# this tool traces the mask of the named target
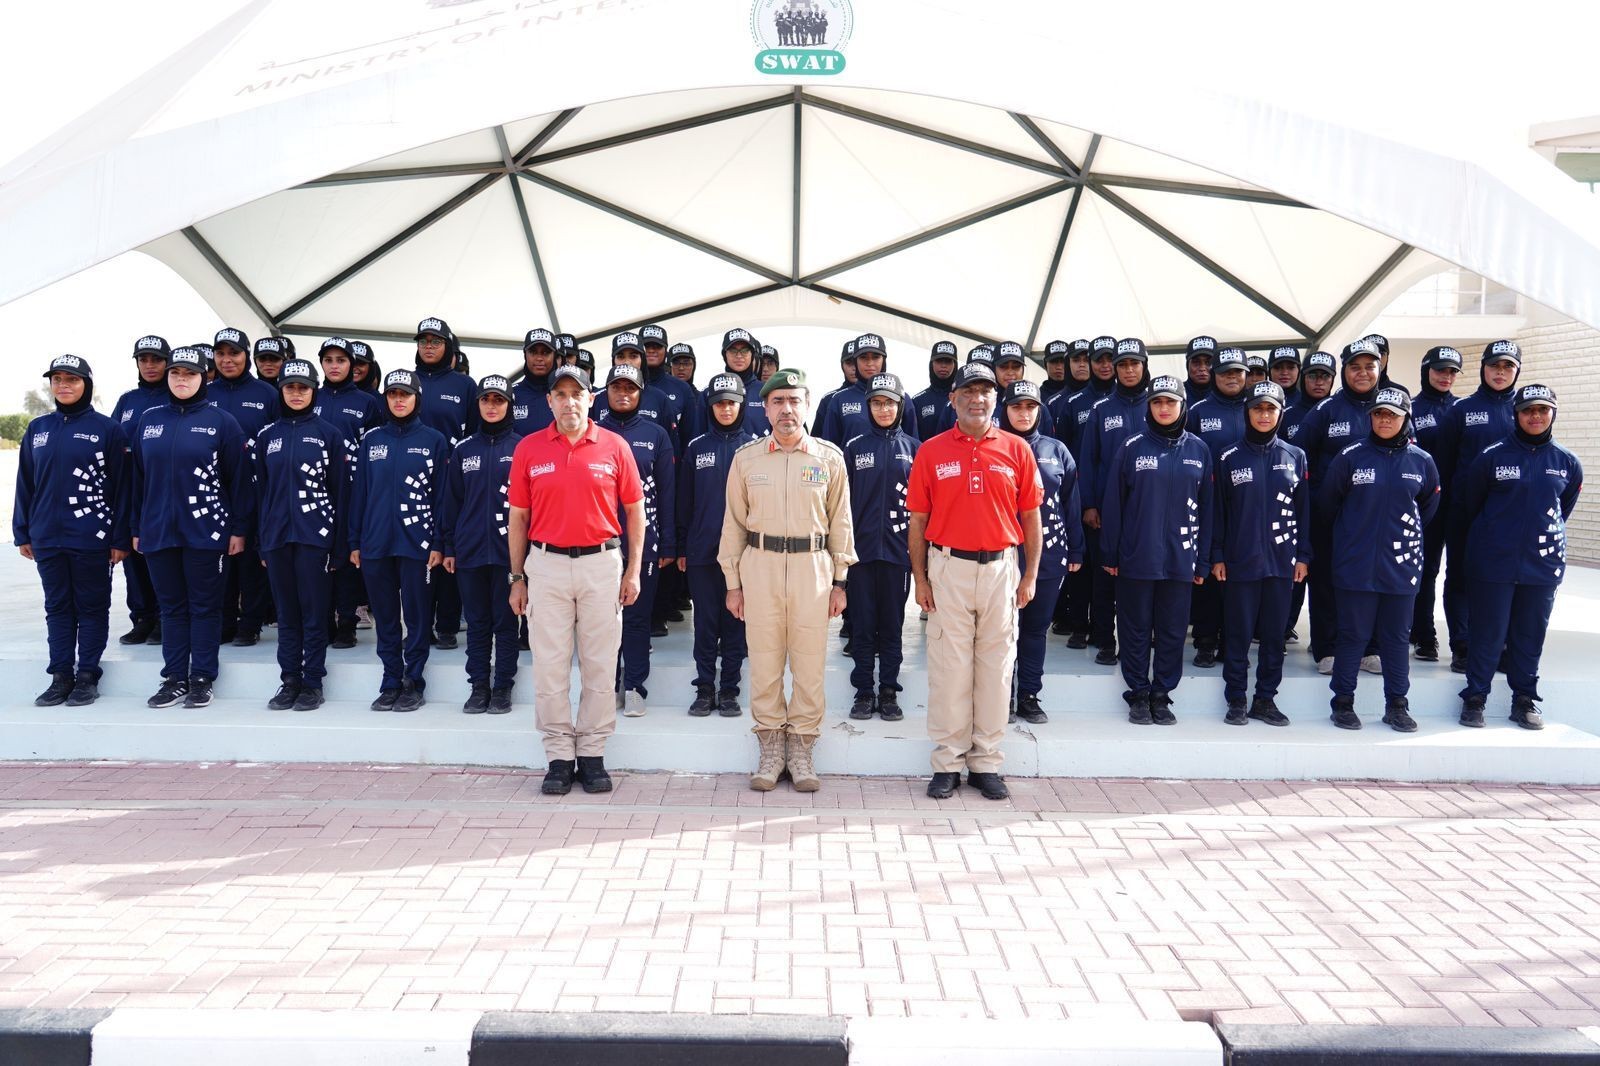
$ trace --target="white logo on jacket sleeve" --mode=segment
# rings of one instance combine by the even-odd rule
[[[937,480],[943,480],[961,475],[961,463],[957,461],[938,463],[935,468],[935,475]]]

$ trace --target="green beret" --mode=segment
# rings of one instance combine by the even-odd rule
[[[798,369],[779,369],[773,373],[763,385],[760,392],[761,398],[765,399],[771,392],[781,389],[798,389],[808,387],[805,372]]]

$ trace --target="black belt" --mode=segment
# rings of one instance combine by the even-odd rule
[[[563,547],[552,545],[536,540],[530,540],[530,545],[546,552],[563,555],[574,558],[592,555],[608,550],[618,548],[620,544],[620,539],[614,537],[596,545],[569,547]]]
[[[996,551],[973,551],[951,548],[929,542],[930,546],[948,554],[952,557],[975,562],[981,564],[986,564],[1004,559],[1009,548]]]
[[[806,553],[826,551],[826,537],[822,535],[813,535],[805,537],[778,537],[749,532],[747,536],[747,545],[758,549],[780,553]]]

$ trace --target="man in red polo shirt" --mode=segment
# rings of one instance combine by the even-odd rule
[[[587,792],[607,792],[612,786],[603,762],[605,743],[616,727],[615,674],[621,635],[621,609],[638,598],[645,523],[642,485],[629,445],[620,436],[600,429],[589,417],[591,394],[587,373],[573,365],[552,372],[547,397],[554,423],[523,438],[515,449],[509,483],[510,606],[517,615],[537,616],[540,624],[533,640],[536,718],[550,763],[541,790],[550,795],[567,794],[575,777]],[[571,716],[570,667],[576,637],[581,686],[576,723]],[[628,532],[627,561],[621,560],[619,514],[625,512]]]
[[[1017,612],[1033,599],[1041,550],[1041,480],[1032,450],[1020,436],[1001,432],[993,423],[997,385],[994,372],[982,362],[963,365],[954,379],[950,400],[957,426],[924,442],[915,456],[908,489],[909,545],[916,603],[927,612],[928,731],[935,744],[928,795],[939,800],[951,796],[965,767],[968,784],[990,799],[1006,799],[1009,793],[998,771],[1003,759],[999,747],[1007,722],[1017,631]],[[1025,547],[1025,569],[1019,576],[1016,547]]]

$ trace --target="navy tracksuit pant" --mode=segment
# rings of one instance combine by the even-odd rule
[[[347,557],[337,570],[326,579],[330,582],[333,625],[343,624],[353,628],[356,621],[356,607],[366,598],[362,570],[349,563]]]
[[[402,680],[411,682],[418,689],[425,687],[424,672],[430,649],[430,616],[433,601],[430,570],[425,560],[397,556],[372,558],[362,554],[360,571],[368,593],[377,642],[377,652],[383,667],[382,690],[400,689]],[[404,642],[402,648],[402,616],[404,621]]]
[[[1504,649],[1507,681],[1514,696],[1537,698],[1538,667],[1558,586],[1488,582],[1481,579],[1472,583],[1469,590],[1469,607],[1473,621],[1467,661],[1467,686],[1462,695],[1487,695]]]
[[[278,610],[277,657],[283,681],[297,681],[302,687],[320,689],[326,674],[325,662],[329,636],[328,623],[331,588],[327,568],[329,557],[327,549],[303,544],[288,544],[266,553],[266,573]]]
[[[1309,573],[1307,579],[1302,581],[1293,583],[1293,588],[1285,632],[1285,637],[1287,641],[1289,632],[1296,629],[1306,600],[1307,590],[1310,583]]]
[[[1118,578],[1106,573],[1101,564],[1101,555],[1099,543],[1099,530],[1085,526],[1084,531],[1088,557],[1092,560],[1091,601],[1091,643],[1100,648],[1114,648],[1116,644],[1115,627],[1121,625],[1117,610]],[[1183,617],[1187,620],[1188,608],[1186,600]]]
[[[433,631],[441,635],[452,635],[460,632],[463,613],[463,603],[456,576],[440,567],[432,576],[432,608],[429,615]]]
[[[1333,669],[1330,687],[1336,695],[1354,695],[1360,661],[1374,643],[1382,664],[1385,701],[1406,696],[1409,690],[1409,637],[1416,593],[1390,594],[1339,589],[1337,593],[1338,616]]]
[[[1116,579],[1116,614],[1120,669],[1129,691],[1138,694],[1152,691],[1171,692],[1181,681],[1183,650],[1193,582],[1177,580],[1140,580],[1121,576]]]
[[[1327,523],[1314,522],[1312,532],[1313,563],[1310,567],[1307,580],[1310,585],[1310,652],[1315,662],[1334,655],[1338,619],[1336,603],[1340,592],[1333,587],[1331,572],[1326,561],[1332,558],[1331,529],[1325,531],[1320,528]]]
[[[225,578],[222,624],[223,631],[244,634],[259,634],[267,616],[269,604],[269,579],[256,545],[253,541],[247,541],[245,550],[236,556],[226,556],[224,560]]]
[[[1018,613],[1017,666],[1015,673],[1015,690],[1018,695],[1036,695],[1041,691],[1043,670],[1048,631],[1062,596],[1064,581],[1041,582],[1037,586],[1034,599]]]
[[[1193,630],[1193,641],[1197,650],[1207,648],[1218,652],[1223,640],[1225,611],[1222,584],[1208,574],[1203,585],[1194,587],[1190,614]]]
[[[219,671],[218,646],[220,642],[224,552],[206,549],[171,548],[150,553],[145,557],[160,608],[164,664],[161,677],[175,680],[216,679]]]
[[[727,610],[725,578],[719,565],[689,565],[686,573],[693,608],[695,676],[695,688],[717,688],[717,658],[721,657],[721,684],[717,692],[738,695],[741,669],[747,654],[745,625]]]
[[[108,640],[112,582],[109,552],[104,549],[48,549],[34,545],[34,558],[43,586],[51,675],[66,674],[98,681],[102,674],[100,662]]]
[[[1470,600],[1467,585],[1467,527],[1462,523],[1462,528],[1446,536],[1444,574],[1442,595],[1449,633],[1449,645],[1452,651],[1464,651],[1470,646]]]
[[[147,620],[153,622],[157,620],[160,612],[145,556],[138,553],[130,553],[122,564],[126,588],[125,593],[130,619],[135,623]]]
[[[1062,591],[1058,597],[1055,619],[1063,624],[1069,632],[1086,634],[1090,632],[1090,616],[1093,582],[1093,571],[1098,571],[1098,566],[1086,561],[1083,567],[1066,575]]]
[[[847,597],[853,616],[851,647],[854,664],[850,682],[857,693],[874,691],[874,661],[877,666],[878,688],[902,691],[898,678],[903,659],[902,636],[907,599],[910,591],[910,570],[887,560],[854,564],[850,569]]]
[[[1445,545],[1445,535],[1442,521],[1436,520],[1424,529],[1424,565],[1412,622],[1411,640],[1413,644],[1438,638],[1434,607],[1438,598],[1439,576],[1442,568]],[[1448,646],[1454,649],[1465,644],[1466,597],[1448,593],[1444,598],[1447,629],[1449,636]]]
[[[518,667],[518,616],[512,613],[509,602],[508,566],[490,565],[477,567],[458,568],[455,575],[459,589],[466,629],[467,674],[471,685],[489,685],[493,688],[510,688],[514,683]],[[491,675],[491,651],[493,659],[493,670]]]
[[[1281,682],[1285,655],[1284,640],[1295,583],[1291,578],[1269,578],[1251,581],[1228,580],[1220,583],[1223,600],[1224,637],[1222,642],[1225,698],[1229,704],[1245,701],[1249,693],[1249,652],[1252,640],[1260,640],[1254,696],[1259,699],[1275,698]]]
[[[656,560],[648,560],[641,567],[639,596],[634,603],[624,607],[622,611],[622,627],[618,666],[618,691],[635,690],[648,697],[646,686],[650,671],[650,630],[659,581],[659,570]]]

